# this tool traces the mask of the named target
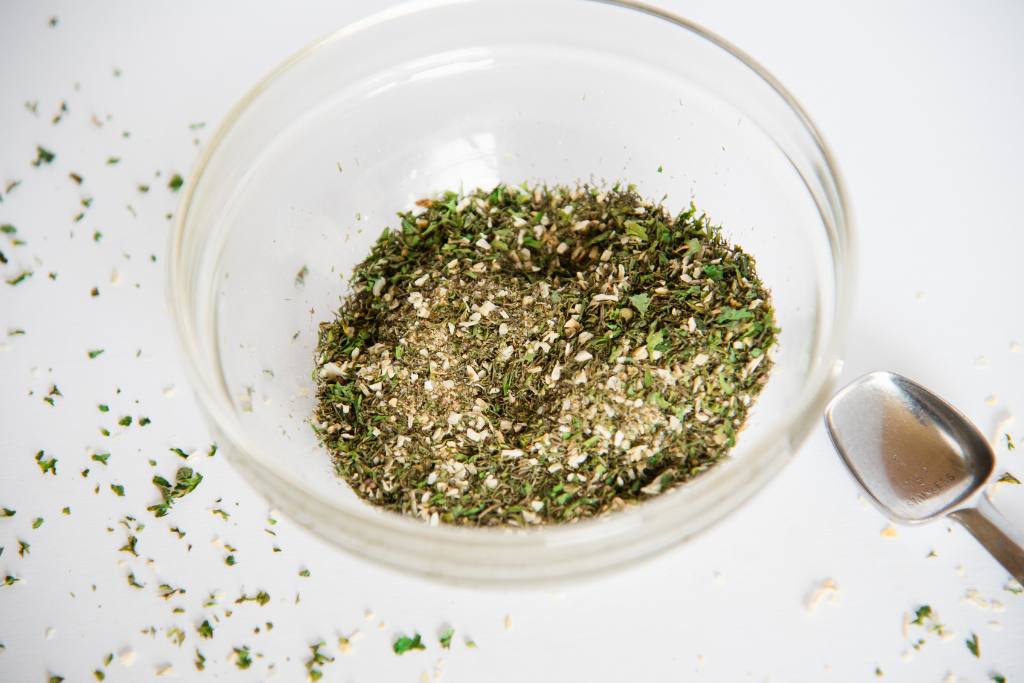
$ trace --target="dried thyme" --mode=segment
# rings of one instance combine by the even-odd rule
[[[769,293],[758,277],[753,259],[722,236],[692,205],[677,215],[641,197],[633,187],[499,187],[489,192],[450,193],[418,202],[418,211],[399,214],[402,227],[385,233],[353,274],[351,291],[333,320],[320,325],[316,372],[319,402],[313,426],[334,457],[336,468],[359,495],[373,504],[438,523],[477,525],[514,525],[566,522],[611,511],[658,494],[707,470],[728,453],[768,375],[776,330]]]

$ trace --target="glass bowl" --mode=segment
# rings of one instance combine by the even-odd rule
[[[281,510],[340,548],[402,570],[458,582],[505,584],[557,580],[607,570],[650,556],[706,529],[753,495],[786,463],[817,418],[836,371],[851,287],[851,221],[835,164],[810,119],[775,79],[738,49],[698,26],[660,10],[629,2],[574,0],[482,0],[417,3],[399,6],[345,27],[293,56],[251,91],[216,132],[185,187],[171,245],[171,302],[196,396],[237,468]],[[632,181],[644,196],[664,199],[674,212],[693,202],[757,260],[762,278],[772,290],[781,332],[773,373],[729,459],[693,481],[631,509],[575,524],[522,530],[435,527],[363,504],[337,475],[308,423],[316,401],[312,376],[318,323],[331,318],[346,290],[346,278],[396,212],[437,191],[527,181],[556,183]]]

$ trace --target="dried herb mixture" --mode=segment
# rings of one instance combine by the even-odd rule
[[[351,278],[352,288],[333,321],[321,323],[315,373],[319,399],[313,425],[339,471],[360,497],[378,506],[438,523],[487,526],[562,523],[601,514],[656,495],[705,471],[728,454],[768,376],[776,330],[769,292],[758,278],[753,258],[731,244],[692,206],[673,217],[665,207],[643,199],[634,188],[500,186],[463,195],[452,192],[418,202],[418,210],[399,214],[401,227],[384,233]]]

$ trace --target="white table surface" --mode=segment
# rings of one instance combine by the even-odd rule
[[[0,223],[14,223],[27,246],[2,241],[4,280],[27,268],[36,274],[16,287],[0,283],[0,333],[23,327],[25,336],[0,337],[0,505],[18,513],[0,521],[0,574],[22,579],[0,590],[0,681],[88,680],[107,652],[115,653],[107,681],[148,681],[166,664],[179,680],[303,680],[309,644],[323,638],[334,661],[324,667],[325,681],[590,681],[859,681],[876,679],[906,681],[1024,679],[1024,597],[1004,590],[1008,577],[962,529],[943,522],[882,535],[886,522],[859,497],[819,426],[787,469],[748,505],[705,536],[636,568],[557,590],[513,591],[457,589],[399,575],[339,553],[282,517],[269,536],[266,504],[220,457],[192,456],[207,479],[163,521],[144,512],[156,493],[148,479],[178,465],[168,448],[204,449],[209,441],[182,374],[165,301],[167,235],[177,196],[165,187],[169,174],[188,171],[211,128],[258,77],[310,40],[371,10],[368,2],[105,2],[7,0],[0,5],[0,182],[23,181],[0,202]],[[859,230],[860,284],[844,380],[883,367],[916,377],[948,397],[987,431],[1024,404],[1024,352],[1013,352],[1013,340],[1024,342],[1024,220],[1020,204],[1024,185],[1024,5],[1013,0],[978,2],[679,2],[662,2],[743,46],[790,87],[823,129],[846,175]],[[945,642],[931,633],[918,651],[902,633],[903,614],[929,603],[954,635]],[[130,513],[144,522],[136,558],[118,550],[127,534],[117,521]],[[821,581],[832,578],[839,598],[809,614],[804,601]],[[423,633],[429,650],[396,657],[390,640],[412,631]],[[996,500],[1024,525],[1024,487],[1005,486]],[[1024,478],[1024,451],[998,448],[1000,466]],[[57,477],[42,473],[32,457],[40,448],[59,459]],[[245,644],[255,653],[252,668],[239,671],[228,655]],[[270,604],[232,604],[242,590],[269,592]],[[446,623],[457,629],[452,650],[441,652],[436,635]],[[57,152],[54,164],[32,168],[37,143]],[[194,625],[218,617],[214,639],[199,640]],[[349,654],[338,652],[337,635],[361,630]],[[1006,607],[985,609],[963,598],[971,590]],[[124,414],[151,417],[149,426],[117,427]],[[156,594],[161,582],[188,589],[166,601]],[[85,195],[96,199],[81,223],[71,221]],[[108,467],[89,460],[88,448],[112,453]],[[980,641],[980,659],[972,656],[963,642],[973,631]],[[55,382],[63,394],[52,408],[41,400]],[[226,567],[224,542],[237,548],[238,565]],[[58,125],[49,122],[63,99],[70,110]],[[177,625],[186,633],[180,648],[165,633]],[[196,646],[206,655],[201,676],[192,666]],[[217,607],[202,607],[210,592],[224,594]],[[30,555],[18,558],[17,538],[31,543]],[[147,587],[134,590],[125,581],[130,570]],[[181,541],[166,530],[175,523],[188,533]],[[231,513],[226,522],[209,511],[217,506]],[[109,483],[124,484],[124,498],[113,495]],[[38,100],[37,117],[24,107]],[[1020,420],[1009,431],[1024,436]]]

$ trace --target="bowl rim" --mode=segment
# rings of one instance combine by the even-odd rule
[[[270,477],[297,495],[310,499],[351,523],[367,526],[366,534],[430,535],[434,544],[508,550],[535,549],[542,537],[545,546],[585,546],[595,538],[595,528],[628,530],[641,524],[637,516],[679,506],[670,492],[614,514],[564,525],[527,527],[509,534],[509,528],[429,526],[418,520],[367,505],[342,508],[306,486],[285,468],[275,467],[250,454],[255,449],[235,416],[223,378],[206,375],[200,363],[201,343],[192,321],[193,303],[179,283],[190,263],[183,256],[193,200],[211,160],[247,110],[264,93],[310,55],[328,45],[388,21],[435,9],[460,5],[515,2],[511,0],[411,0],[365,16],[305,45],[264,76],[232,107],[204,147],[185,184],[170,236],[168,279],[168,300],[190,385],[206,418],[239,458],[231,458],[248,481],[266,497],[276,498],[266,481]],[[715,33],[672,12],[638,0],[560,0],[567,5],[597,4],[638,12],[690,32],[730,55],[766,84],[780,98],[810,136],[826,168],[835,194],[832,206],[837,218],[829,236],[834,269],[834,317],[831,329],[824,336],[817,365],[805,381],[788,411],[753,443],[749,457],[764,456],[764,466],[755,473],[752,483],[715,513],[696,531],[661,545],[590,568],[574,569],[565,576],[597,574],[639,562],[709,529],[744,504],[782,469],[792,457],[769,457],[780,445],[789,444],[791,456],[816,423],[841,365],[840,350],[846,334],[854,287],[855,241],[854,221],[843,179],[833,155],[816,125],[792,94],[778,80],[747,53]],[[409,565],[342,543],[348,551],[403,571],[444,579],[467,579]],[[299,517],[299,523],[337,545],[336,538]],[[472,580],[489,581],[484,574]],[[516,582],[502,577],[501,583]]]

